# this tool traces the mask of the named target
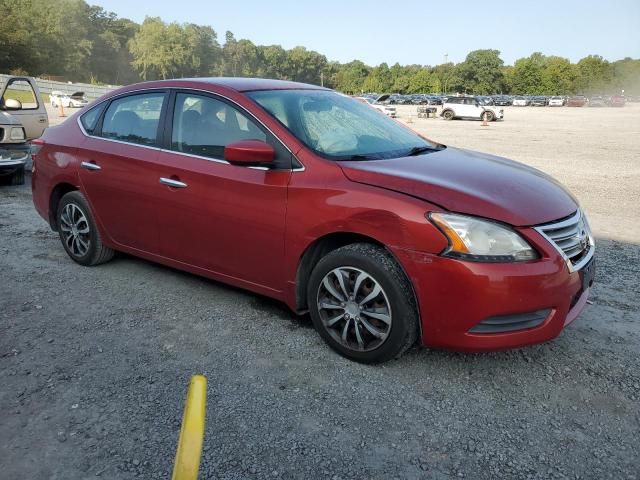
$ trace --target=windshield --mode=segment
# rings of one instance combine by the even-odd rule
[[[255,101],[280,122],[297,138],[316,153],[326,158],[336,160],[368,160],[399,157],[418,153],[424,153],[441,148],[442,146],[430,143],[377,110],[362,102],[332,91],[300,90],[270,90],[249,92],[246,94]]]

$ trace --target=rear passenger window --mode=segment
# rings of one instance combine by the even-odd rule
[[[214,158],[223,159],[225,146],[233,142],[249,139],[267,141],[266,134],[250,119],[242,113],[226,103],[207,96],[202,96],[193,94],[177,93],[174,110],[171,148],[176,151]]]
[[[104,103],[93,108],[81,116],[81,122],[84,129],[88,134],[93,134],[97,125],[98,120],[100,115],[104,108]]]
[[[165,95],[164,93],[148,93],[129,96],[112,101],[105,114],[103,122],[101,136],[106,138],[146,145],[156,145],[160,116]]]

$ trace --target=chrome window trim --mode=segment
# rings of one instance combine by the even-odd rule
[[[595,251],[595,241],[592,234],[591,229],[584,215],[579,208],[571,217],[559,222],[552,222],[532,227],[533,229],[549,242],[554,249],[561,255],[567,265],[570,273],[576,272],[580,270],[593,258]],[[559,245],[545,233],[545,229],[560,229],[577,223],[582,218],[583,222],[588,239],[589,248],[585,256],[577,263],[573,264],[568,256],[567,256]]]
[[[293,153],[289,147],[266,125],[247,109],[232,99],[220,93],[191,87],[152,87],[128,91],[108,98],[94,106],[91,110],[106,102],[110,102],[116,99],[141,92],[163,91],[170,90],[186,90],[203,93],[220,97],[226,100],[244,112],[248,113],[255,121],[269,132],[290,154],[302,167],[288,169],[293,172],[300,172],[305,171],[305,166]],[[78,115],[76,121],[83,135],[89,138],[97,139],[110,142],[120,143],[133,146],[141,147],[163,152],[181,155],[228,165],[232,165],[225,160],[208,157],[151,146],[107,138],[89,134],[82,125],[81,118],[86,112],[81,113],[83,114]],[[243,167],[260,170],[272,170],[266,167]]]

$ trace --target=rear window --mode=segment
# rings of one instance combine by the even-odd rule
[[[104,109],[104,103],[93,108],[81,116],[80,120],[85,131],[89,134],[93,134],[97,125],[98,120],[101,114]]]
[[[160,117],[165,96],[164,92],[156,92],[128,96],[113,100],[105,112],[101,134],[102,137],[144,145],[155,145],[157,140]]]

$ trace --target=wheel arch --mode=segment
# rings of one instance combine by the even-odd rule
[[[56,216],[58,205],[60,201],[64,195],[70,192],[79,190],[77,186],[66,182],[63,182],[56,185],[51,192],[49,200],[49,206],[48,211],[49,223],[52,230],[57,231],[58,226]]]
[[[413,283],[405,268],[395,254],[382,242],[368,235],[355,232],[332,232],[324,235],[316,239],[306,247],[299,260],[296,275],[295,291],[296,311],[302,313],[308,310],[306,290],[307,292],[308,281],[312,271],[316,264],[326,255],[332,251],[347,245],[355,243],[367,243],[378,246],[384,249],[397,263],[407,279],[411,287],[411,293],[420,316],[420,311],[417,297]],[[420,320],[419,335],[422,336],[422,323]]]

